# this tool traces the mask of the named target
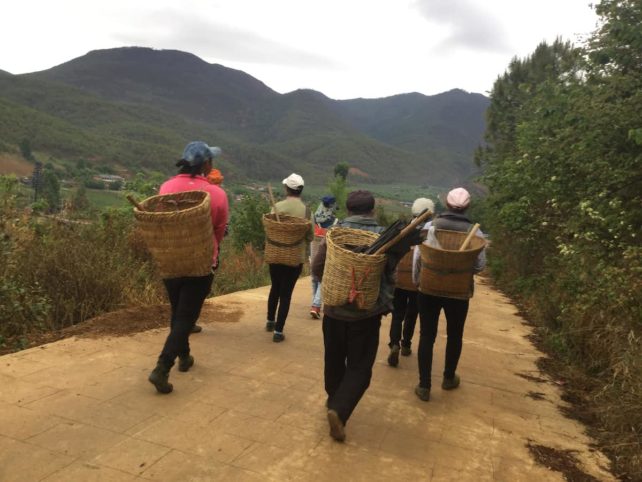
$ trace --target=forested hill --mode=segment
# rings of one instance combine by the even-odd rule
[[[364,181],[388,181],[394,168],[395,180],[446,186],[463,181],[476,173],[472,160],[475,147],[481,142],[488,99],[481,95],[455,90],[433,96],[406,94],[380,99],[333,100],[318,92],[303,89],[281,95],[244,72],[205,62],[192,54],[176,51],[129,47],[95,51],[48,70],[18,76],[0,75],[0,109],[5,119],[12,116],[25,120],[11,125],[0,124],[0,149],[10,149],[25,138],[29,138],[35,150],[47,152],[56,157],[161,169],[167,169],[185,142],[197,138],[222,146],[225,153],[224,166],[232,177],[270,178],[284,171],[295,170],[316,181],[325,181],[337,162],[347,162],[364,173]],[[99,139],[101,148],[97,153],[88,148],[94,138]],[[55,132],[65,131],[63,139]]]

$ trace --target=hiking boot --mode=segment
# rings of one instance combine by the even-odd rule
[[[310,314],[313,319],[320,319],[320,307],[318,307],[312,306],[310,310]]]
[[[447,390],[452,390],[457,388],[460,384],[460,378],[459,376],[455,374],[452,378],[448,378],[444,377],[442,383],[442,389]]]
[[[183,357],[179,357],[178,368],[179,371],[183,372],[187,372],[194,364],[194,357],[191,355],[187,355]]]
[[[415,389],[415,393],[418,397],[420,399],[423,401],[427,401],[426,402],[430,400],[430,388],[421,387],[419,384]]]
[[[266,331],[271,332],[273,332],[275,327],[275,321],[272,321],[268,320],[265,327]]]
[[[276,342],[281,342],[285,340],[285,335],[282,333],[280,333],[274,332],[273,337],[273,342],[278,343]]]
[[[192,333],[198,333],[202,332],[203,328],[199,325],[196,324],[192,327],[191,332]]]
[[[170,369],[160,362],[158,362],[156,366],[150,374],[148,378],[149,382],[153,384],[158,392],[164,394],[170,393],[173,389],[173,385],[168,381]]]
[[[411,355],[412,351],[410,347],[402,346],[400,351],[401,355],[407,357]]]
[[[345,427],[338,414],[335,410],[330,409],[327,413],[327,416],[330,429],[330,436],[335,440],[342,443],[345,439]]]
[[[399,359],[400,347],[397,345],[393,345],[390,349],[390,353],[388,357],[387,361],[390,366],[395,367],[398,365]]]

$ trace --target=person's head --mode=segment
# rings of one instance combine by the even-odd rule
[[[447,194],[446,203],[447,207],[451,210],[457,212],[464,212],[469,207],[471,198],[469,192],[465,189],[460,187],[452,190]]]
[[[417,198],[413,203],[411,209],[412,217],[416,217],[423,213],[425,210],[429,210],[433,215],[435,207],[433,201],[427,198]]]
[[[220,155],[222,151],[219,147],[210,147],[205,142],[199,141],[194,141],[187,144],[184,150],[181,158],[176,164],[179,169],[179,173],[184,174],[191,174],[193,177],[197,175],[208,175],[212,168],[212,159]]]
[[[330,195],[326,195],[321,198],[322,203],[325,208],[336,208],[336,199],[334,196]]]
[[[297,174],[293,173],[282,181],[288,196],[300,197],[304,186],[304,181],[302,177]]]
[[[371,192],[363,190],[356,190],[358,191],[353,191],[348,194],[346,202],[346,208],[349,214],[354,215],[372,215],[375,207],[375,200],[373,195]]]

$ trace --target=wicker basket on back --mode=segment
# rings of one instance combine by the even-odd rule
[[[378,299],[381,277],[386,261],[386,255],[371,255],[353,252],[346,247],[366,246],[371,244],[378,238],[378,234],[367,231],[348,228],[335,227],[329,230],[326,235],[327,251],[323,277],[322,292],[324,304],[331,306],[341,306],[351,302],[355,303],[358,308],[367,310],[373,307]]]
[[[265,214],[262,220],[266,235],[265,252],[264,254],[265,262],[269,264],[281,264],[289,266],[297,266],[303,262],[305,237],[307,232],[311,231],[311,221],[303,218],[280,214],[277,222],[275,214]]]
[[[141,204],[145,211],[134,208],[134,214],[137,221],[137,227],[156,263],[161,277],[165,279],[170,278],[204,276],[210,273],[213,256],[213,233],[210,210],[210,195],[203,191],[187,191],[178,193],[153,196],[144,200]]]
[[[485,245],[485,240],[477,236],[473,236],[466,250],[459,252],[459,248],[467,236],[467,232],[459,232],[444,230],[436,230],[435,234],[441,248],[432,247],[425,244],[420,244],[421,261],[420,282],[419,289],[420,293],[443,297],[461,299],[468,299],[472,297],[473,289],[473,267],[477,257]]]
[[[398,262],[396,270],[396,287],[402,289],[410,291],[417,291],[417,288],[413,282],[412,277],[412,262],[414,250],[412,249]]]

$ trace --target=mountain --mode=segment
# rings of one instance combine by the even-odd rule
[[[445,186],[462,181],[475,172],[471,154],[481,141],[488,98],[456,89],[433,97],[415,93],[377,99],[333,100],[318,92],[303,89],[281,95],[244,72],[206,62],[191,54],[177,51],[129,47],[95,51],[45,71],[15,76],[0,75],[0,98],[4,116],[14,110],[20,118],[46,116],[55,132],[41,134],[47,123],[40,118],[36,131],[14,126],[8,135],[0,123],[0,146],[14,143],[22,136],[36,136],[34,143],[39,150],[54,151],[60,156],[100,158],[99,162],[162,168],[169,166],[185,142],[198,138],[224,147],[226,168],[235,176],[259,179],[277,178],[287,171],[295,171],[314,181],[325,182],[337,162],[346,162],[366,173],[373,182],[408,181]],[[98,138],[103,149],[97,154],[88,152],[89,139]],[[65,131],[77,142],[56,144],[55,137]],[[38,136],[47,138],[46,147],[39,145]],[[147,146],[153,154],[145,156]]]

